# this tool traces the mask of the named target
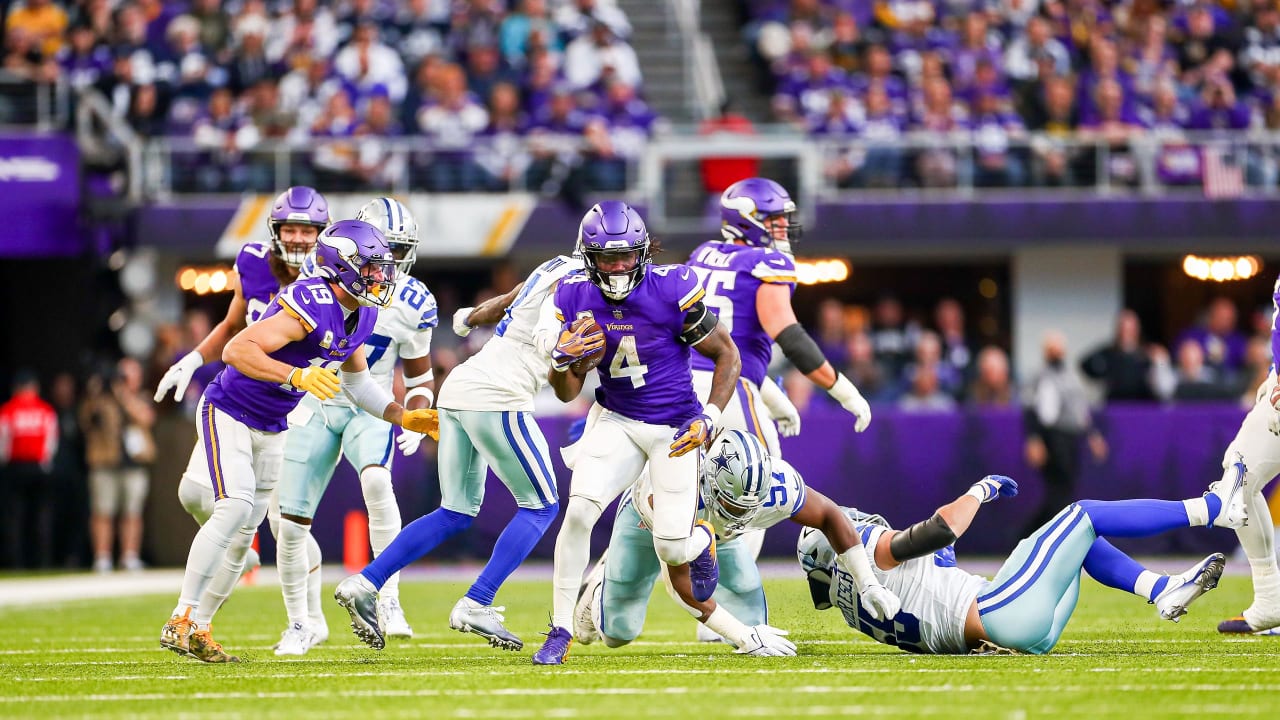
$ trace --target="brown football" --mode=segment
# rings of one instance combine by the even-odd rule
[[[584,377],[598,366],[603,358],[604,352],[602,348],[593,354],[575,361],[570,365],[571,370],[580,377]],[[585,327],[583,337],[604,333],[599,325],[591,317],[583,317],[574,322],[570,328],[576,331]]]

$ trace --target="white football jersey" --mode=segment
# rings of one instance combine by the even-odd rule
[[[893,618],[882,622],[872,618],[861,605],[852,576],[833,563],[830,568],[831,575],[830,600],[842,613],[847,624],[879,642],[913,652],[940,654],[963,654],[968,652],[964,630],[969,609],[988,580],[955,567],[954,551],[950,548],[932,555],[910,560],[886,572],[875,565],[874,550],[885,527],[860,523],[857,527],[877,578],[902,601],[901,611]]]
[[[438,323],[438,311],[435,297],[420,280],[406,273],[397,273],[393,301],[388,307],[379,309],[376,324],[364,347],[372,379],[388,391],[392,391],[396,363],[399,358],[417,358],[429,355],[433,330]],[[345,393],[340,393],[327,403],[350,407],[351,401]]]
[[[698,517],[711,523],[716,530],[718,539],[724,542],[750,530],[765,530],[791,518],[804,506],[806,499],[806,487],[800,474],[788,463],[775,457],[772,461],[772,477],[764,503],[746,524],[729,524],[719,513],[709,512],[700,499]],[[652,508],[648,498],[652,495],[650,475],[646,471],[632,488],[631,499],[645,527],[652,527]]]
[[[532,272],[496,327],[494,335],[476,354],[459,365],[449,374],[439,393],[437,407],[455,410],[486,411],[533,411],[535,395],[545,386],[550,364],[549,352],[535,346],[534,335],[541,317],[543,305],[563,276],[583,268],[582,259],[566,256],[558,256],[544,263]]]

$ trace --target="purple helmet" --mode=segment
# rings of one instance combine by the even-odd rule
[[[647,265],[651,262],[650,252],[651,246],[650,238],[643,220],[634,208],[621,201],[604,201],[593,206],[586,214],[580,224],[576,253],[582,256],[589,277],[608,299],[622,300],[641,283]]]
[[[727,188],[721,196],[722,234],[727,241],[742,240],[748,245],[766,247],[774,244],[774,239],[765,224],[767,218],[784,214],[788,221],[786,242],[793,242],[799,239],[801,227],[795,216],[797,208],[788,193],[780,184],[765,178],[749,178],[737,182]]]
[[[304,186],[293,186],[281,193],[274,201],[268,220],[269,233],[273,251],[288,265],[296,268],[301,266],[306,256],[313,249],[309,245],[294,243],[285,244],[280,237],[280,227],[286,224],[310,225],[322,230],[330,224],[329,206],[325,198],[315,189]]]
[[[321,232],[315,247],[316,275],[339,285],[355,297],[360,304],[384,308],[391,304],[396,276],[396,262],[385,237],[374,225],[358,220],[342,220],[331,225]]]

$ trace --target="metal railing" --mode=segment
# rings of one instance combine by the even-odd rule
[[[78,144],[84,160],[106,165],[118,154],[127,172],[127,200],[137,202],[144,198],[144,187],[143,142],[131,126],[122,118],[115,114],[106,98],[98,90],[87,89],[77,94],[76,103],[75,130]]]
[[[71,106],[69,87],[62,77],[51,83],[34,81],[0,68],[0,127],[27,127],[42,131],[50,131],[67,127]]]
[[[724,99],[724,88],[718,64],[709,36],[701,30],[699,18],[700,0],[668,0],[680,38],[684,61],[686,97],[691,115],[696,119],[704,119],[714,115]]]

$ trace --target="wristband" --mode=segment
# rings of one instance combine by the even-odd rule
[[[717,605],[716,609],[711,613],[703,623],[706,627],[727,639],[737,648],[742,646],[751,632],[749,627],[744,624],[721,606]]]
[[[407,388],[415,388],[434,379],[434,373],[432,369],[428,369],[425,373],[416,376],[404,378],[404,383]]]
[[[722,414],[722,409],[713,404],[709,403],[703,408],[703,414],[706,415],[713,427],[718,427],[719,425]]]
[[[433,391],[429,388],[424,386],[413,387],[407,391],[404,397],[406,409],[411,399],[418,397],[422,397],[426,398],[428,408],[433,405],[435,398]]]
[[[880,584],[874,573],[863,545],[859,544],[853,546],[837,556],[837,562],[843,570],[847,572],[853,577],[855,584],[860,592],[871,586]]]

